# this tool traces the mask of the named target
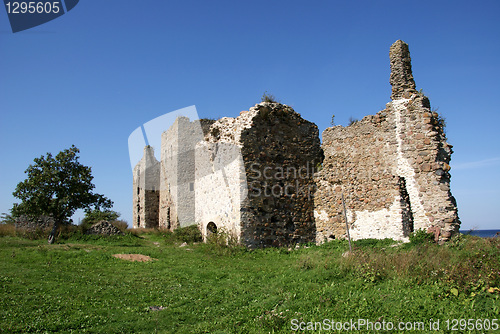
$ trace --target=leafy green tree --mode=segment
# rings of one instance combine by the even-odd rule
[[[103,220],[110,222],[117,220],[120,216],[120,213],[108,209],[106,210],[101,210],[97,208],[98,209],[88,210],[86,211],[85,216],[81,221],[81,225],[85,226],[89,226]]]
[[[70,148],[60,152],[54,157],[51,153],[34,159],[34,163],[26,169],[27,179],[18,184],[13,195],[23,202],[14,204],[11,212],[14,217],[25,215],[32,217],[37,217],[43,215],[51,216],[54,220],[54,225],[47,241],[51,244],[55,241],[55,236],[58,226],[70,222],[70,218],[78,208],[88,210],[104,208],[108,209],[112,207],[113,202],[102,195],[93,193],[94,185],[92,181],[91,168],[83,165],[78,160],[79,149],[72,145]]]

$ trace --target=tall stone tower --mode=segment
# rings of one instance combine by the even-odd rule
[[[390,66],[391,70],[390,79],[390,83],[392,87],[392,92],[391,99],[393,100],[406,97],[409,98],[411,94],[416,93],[416,87],[412,72],[411,59],[408,44],[398,39],[390,48]]]
[[[447,240],[458,231],[460,224],[456,202],[450,191],[450,163],[452,151],[452,145],[448,144],[444,130],[444,119],[436,112],[431,110],[430,101],[426,96],[416,91],[416,87],[412,72],[410,55],[408,45],[399,39],[390,47],[391,74],[390,81],[392,88],[391,103],[387,104],[387,110],[395,116],[397,150],[397,164],[396,173],[407,190],[406,203],[401,202],[409,211],[414,229],[424,229],[434,232],[439,240]]]
[[[147,145],[144,149],[144,154],[142,158],[134,168],[133,173],[133,228],[154,228],[158,227],[159,221],[160,169],[160,162],[155,159],[153,147]]]
[[[178,117],[166,132],[162,132],[161,143],[161,156],[159,216],[159,227],[173,230],[179,227],[183,227],[195,224],[195,171],[196,167],[195,154],[195,148],[197,143],[203,140],[204,136],[210,126],[214,121],[205,119],[191,121],[186,117]]]

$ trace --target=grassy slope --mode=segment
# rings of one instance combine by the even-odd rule
[[[285,249],[270,249],[251,251],[201,244],[182,247],[158,234],[144,234],[140,238],[130,235],[108,239],[70,240],[48,246],[44,240],[29,240],[12,237],[0,237],[0,332],[151,333],[291,333],[291,320],[320,321],[326,318],[338,320],[365,318],[371,321],[426,321],[439,318],[443,329],[443,320],[457,318],[498,318],[500,303],[498,291],[488,292],[488,288],[500,286],[499,241],[467,237],[448,246],[430,245],[391,247],[389,241],[358,243],[356,251],[350,257],[341,257],[347,249],[346,242],[334,242],[318,247],[289,251]],[[137,253],[151,256],[158,261],[143,263],[123,261],[112,257],[116,253]],[[149,306],[164,306],[162,311],[150,311]]]

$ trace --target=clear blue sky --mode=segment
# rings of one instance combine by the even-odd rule
[[[114,207],[130,224],[132,215],[132,174],[129,161],[127,139],[132,131],[149,120],[180,108],[196,105],[200,117],[235,116],[257,103],[266,89],[319,127],[321,132],[329,125],[333,113],[337,124],[346,125],[350,116],[359,118],[382,110],[390,97],[388,50],[393,41],[401,39],[409,44],[416,83],[430,98],[432,106],[446,117],[448,138],[455,151],[452,157],[452,192],[457,199],[462,228],[499,229],[500,170],[500,92],[500,1],[214,1],[107,0],[103,1],[81,1],[72,11],[44,25],[14,35],[10,30],[5,10],[0,7],[0,141],[2,152],[0,167],[0,212],[8,212],[15,200],[11,195],[17,183],[25,178],[24,171],[34,158],[49,152],[56,153],[75,144],[81,151],[81,162],[92,167],[97,191],[106,195],[116,203]]]

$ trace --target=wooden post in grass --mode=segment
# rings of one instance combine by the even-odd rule
[[[352,252],[352,248],[350,234],[349,230],[348,221],[347,217],[346,208],[343,191],[342,192],[341,194],[343,207],[345,220],[346,225],[346,229],[349,243],[349,250],[350,254]]]

